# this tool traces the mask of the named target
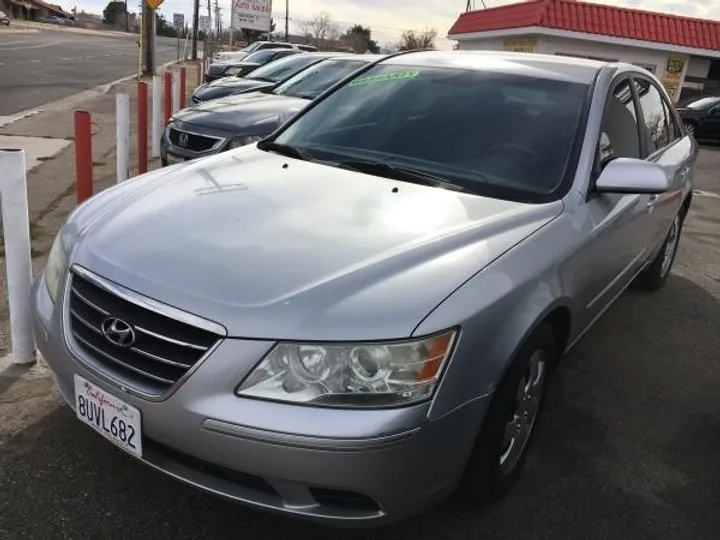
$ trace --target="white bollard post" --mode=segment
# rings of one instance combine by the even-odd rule
[[[172,113],[174,114],[179,111],[180,95],[180,80],[179,71],[173,72],[172,89]]]
[[[16,364],[31,364],[36,361],[35,350],[35,340],[30,302],[32,279],[31,252],[25,157],[24,151],[20,149],[0,149],[0,207],[2,214],[4,237],[10,324],[10,337],[12,362]]]
[[[152,138],[151,153],[153,158],[160,157],[160,140],[162,136],[163,128],[162,126],[163,122],[162,93],[163,95],[162,84],[162,78],[159,76],[154,76],[152,82],[152,105],[151,130]]]
[[[129,178],[130,140],[130,102],[128,94],[118,93],[116,96],[116,123],[117,163],[117,183],[121,183]]]

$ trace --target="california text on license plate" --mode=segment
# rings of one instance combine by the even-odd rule
[[[79,376],[74,376],[76,414],[79,419],[94,429],[113,443],[137,457],[142,457],[141,413],[138,409],[129,405]]]

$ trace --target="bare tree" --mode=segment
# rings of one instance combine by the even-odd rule
[[[437,36],[437,30],[433,29],[427,29],[423,31],[409,30],[404,31],[398,44],[398,50],[403,51],[414,50],[435,49],[435,40]]]
[[[339,31],[332,21],[330,14],[326,12],[323,12],[309,20],[301,23],[301,29],[304,35],[312,41],[314,45],[320,49],[324,43],[330,40],[335,39],[339,36]]]

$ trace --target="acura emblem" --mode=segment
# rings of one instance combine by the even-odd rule
[[[181,147],[187,147],[188,141],[188,135],[184,133],[180,133],[178,138],[178,142]]]
[[[114,345],[119,347],[128,348],[132,346],[136,339],[135,331],[130,324],[119,318],[110,316],[105,319],[101,326],[102,333],[107,340]]]

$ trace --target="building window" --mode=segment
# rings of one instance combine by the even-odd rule
[[[657,66],[655,65],[640,63],[634,63],[634,65],[642,68],[654,74],[656,73]]]
[[[570,57],[576,58],[580,58],[594,60],[605,62],[617,62],[619,59],[611,58],[599,57],[587,55],[581,55],[569,53],[560,52],[556,52],[555,55]]]

